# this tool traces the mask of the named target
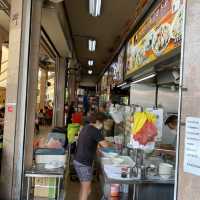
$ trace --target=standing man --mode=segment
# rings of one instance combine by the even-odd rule
[[[93,176],[93,172],[92,168],[93,162],[95,158],[98,144],[102,147],[108,147],[108,143],[105,141],[103,136],[101,132],[102,126],[103,128],[103,123],[105,119],[105,115],[102,113],[95,113],[97,114],[92,114],[90,117],[90,124],[85,126],[82,130],[79,136],[77,150],[74,161],[74,165],[78,176],[81,183],[81,188],[79,196],[79,200],[87,200],[90,194],[91,190],[91,183]]]
[[[83,104],[84,110],[84,114],[87,115],[87,113],[89,110],[89,103],[87,94],[85,91],[85,95],[83,97]]]

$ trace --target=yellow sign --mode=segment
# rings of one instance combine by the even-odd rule
[[[143,24],[130,40],[128,44],[127,51],[126,72],[126,76],[127,76],[146,65],[157,59],[161,56],[175,49],[181,45],[182,32],[183,18],[183,5],[182,0],[162,0],[158,6],[153,12],[146,20]]]

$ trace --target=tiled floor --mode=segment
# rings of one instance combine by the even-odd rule
[[[53,127],[44,126],[40,126],[40,130],[39,133],[34,137],[38,138],[45,137],[43,138],[47,139],[49,131],[50,132],[52,128]]]

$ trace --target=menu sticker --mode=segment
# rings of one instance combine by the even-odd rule
[[[189,116],[186,120],[186,130],[185,143],[184,162],[184,172],[199,176],[200,176],[200,118],[190,117]]]
[[[156,121],[156,125],[158,133],[156,134],[158,134],[156,138],[156,141],[162,141],[163,128],[164,114],[164,110],[161,108],[158,109],[150,108],[145,109],[149,112],[154,113],[152,114],[156,115],[157,120]]]

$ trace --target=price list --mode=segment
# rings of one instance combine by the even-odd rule
[[[200,176],[200,118],[190,117],[189,116],[186,120],[186,132],[185,143],[184,162],[184,170],[187,174],[188,173],[195,175]]]

